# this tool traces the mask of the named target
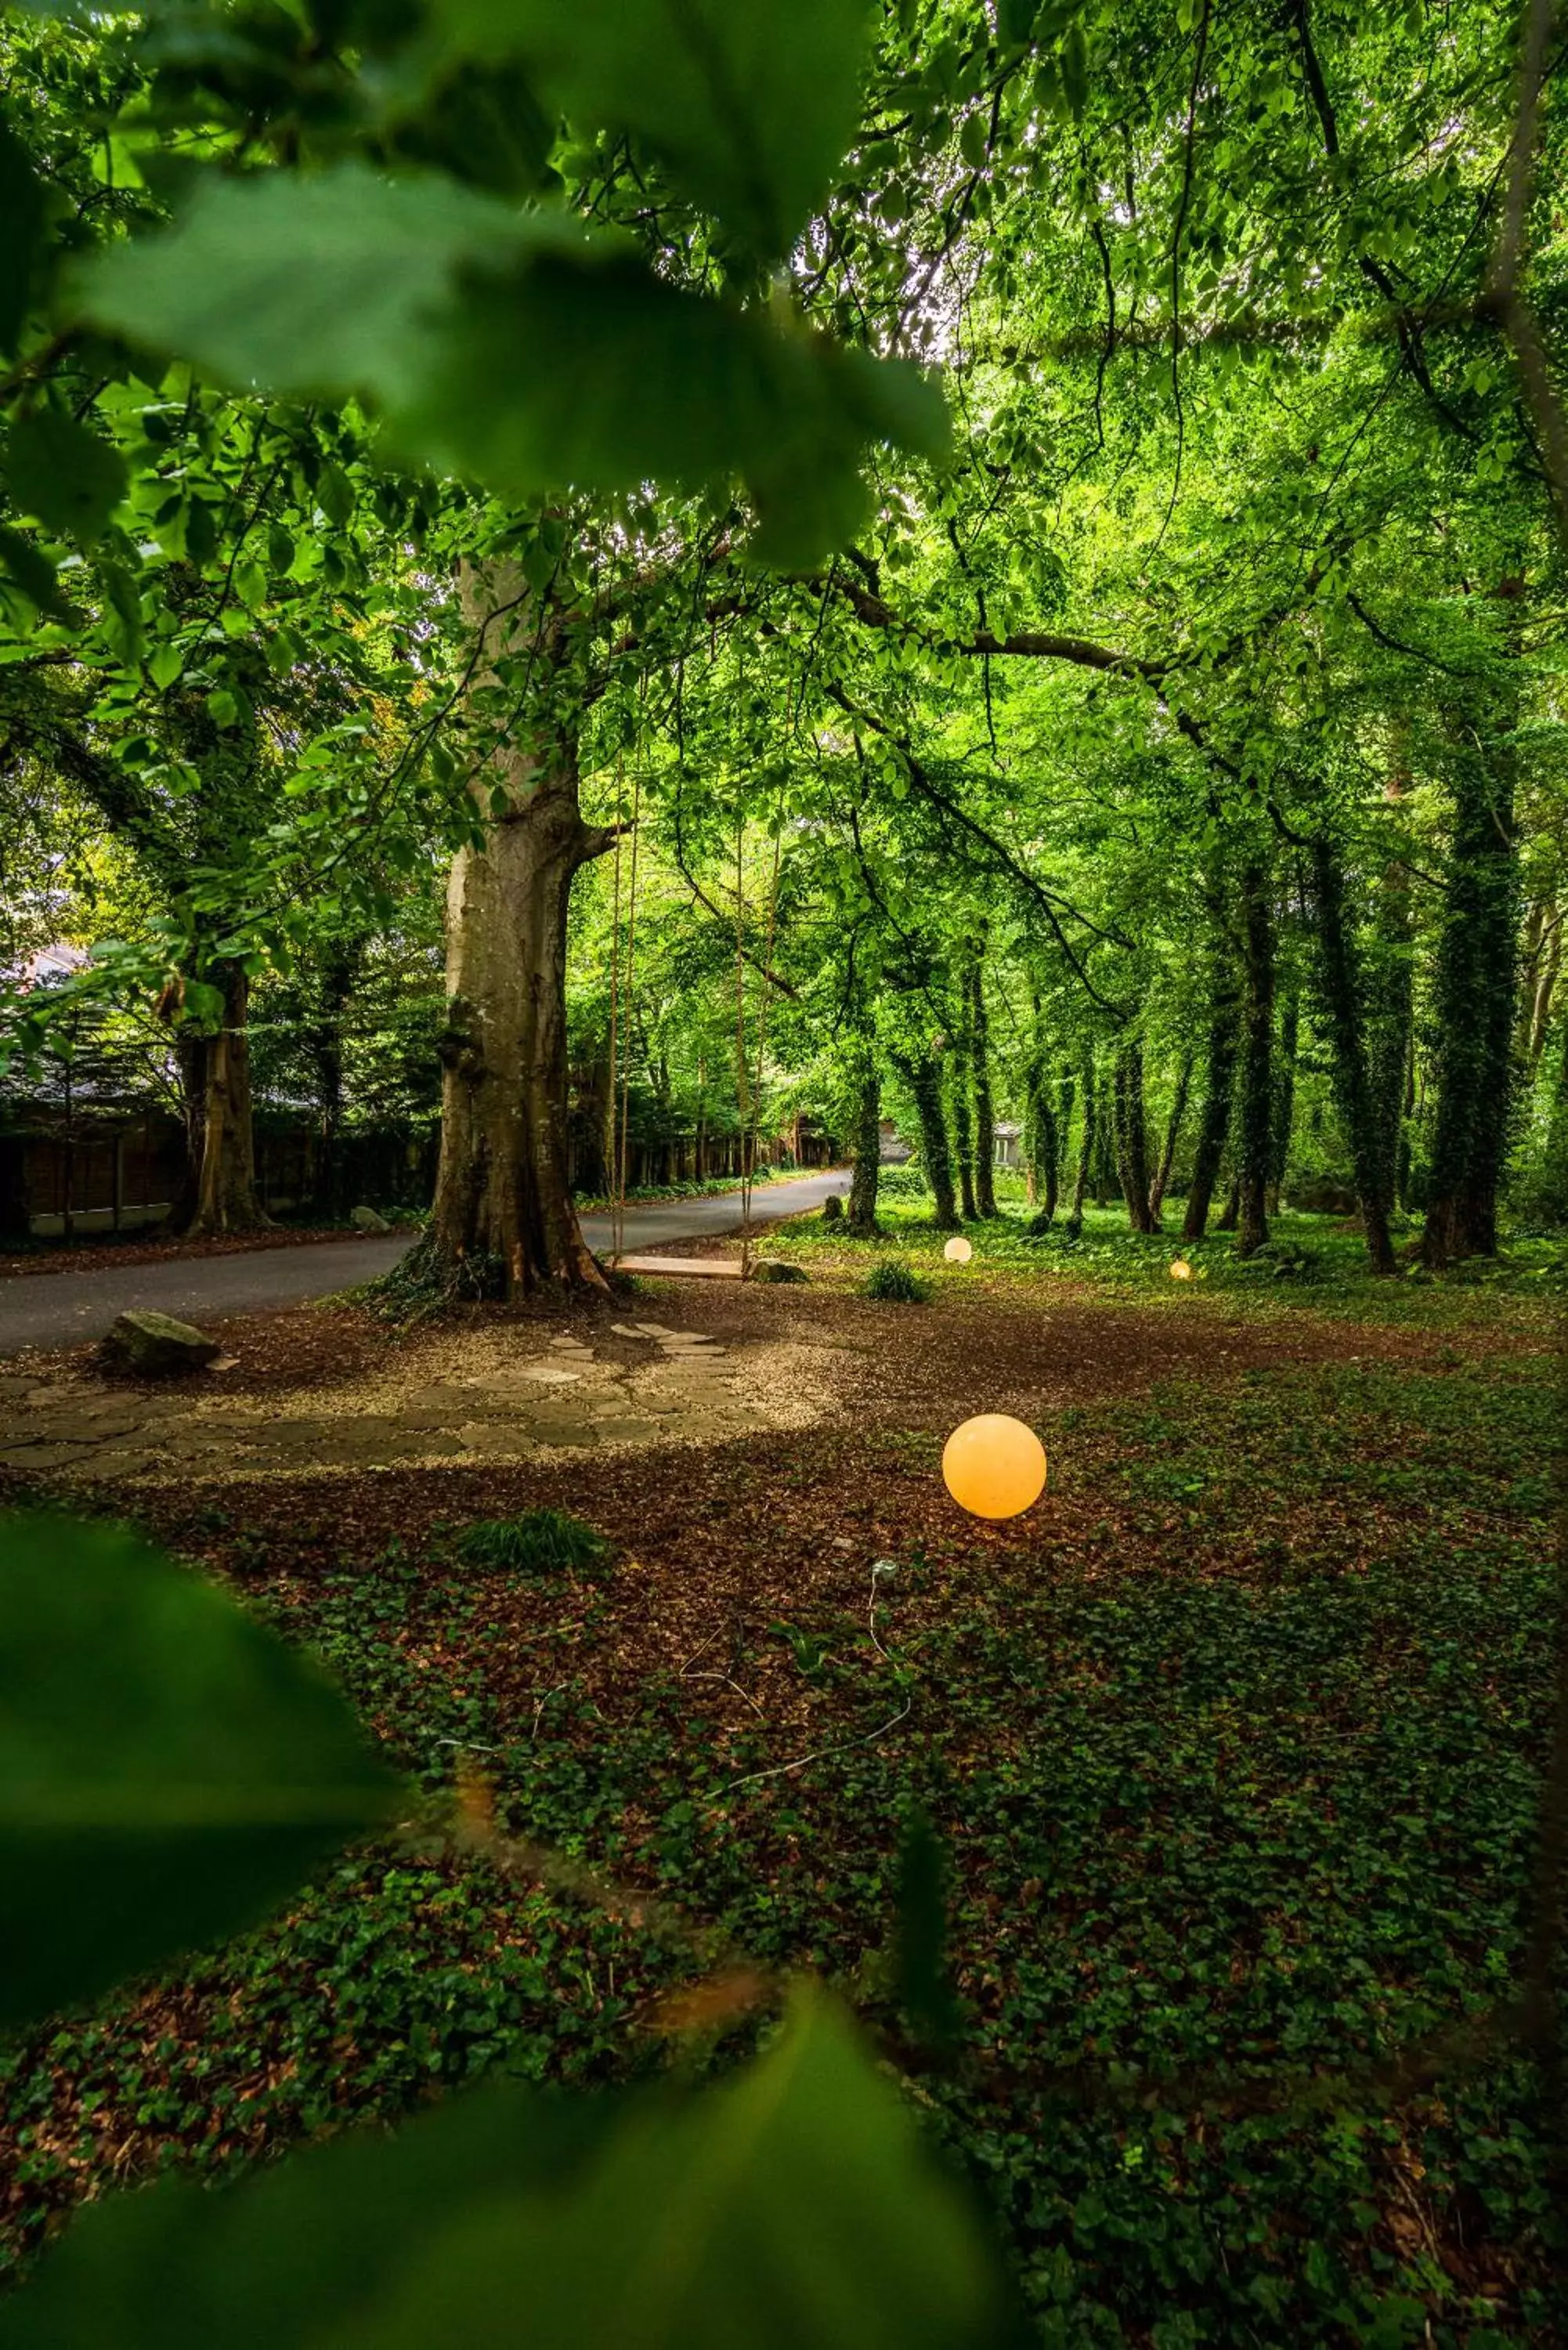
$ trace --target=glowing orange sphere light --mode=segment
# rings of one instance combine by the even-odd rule
[[[948,1439],[942,1456],[942,1473],[948,1491],[960,1506],[976,1516],[995,1520],[1013,1517],[1031,1507],[1045,1489],[1047,1467],[1044,1448],[1032,1430],[1012,1417],[991,1413],[966,1419]]]
[[[1185,1281],[1192,1279],[1192,1268],[1187,1261],[1179,1258],[1171,1263],[1169,1269],[1170,1276],[1175,1280]]]
[[[972,1255],[971,1243],[963,1236],[955,1236],[947,1242],[944,1250],[944,1257],[949,1263],[961,1263],[969,1262]]]

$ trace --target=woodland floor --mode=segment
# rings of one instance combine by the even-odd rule
[[[1077,1248],[978,1227],[973,1265],[943,1272],[938,1239],[909,1222],[890,1244],[935,1277],[929,1304],[878,1305],[854,1293],[871,1254],[815,1221],[767,1242],[811,1266],[809,1287],[652,1284],[599,1314],[472,1317],[398,1340],[360,1307],[306,1308],[224,1326],[234,1367],[161,1417],[207,1426],[183,1451],[101,1435],[0,1475],[0,1496],[65,1496],[134,1516],[319,1651],[431,1800],[417,1828],[344,1859],[286,1919],[0,2057],[0,2202],[6,2257],[21,2258],[76,2198],[177,2163],[216,2173],[345,2120],[396,2112],[492,2066],[571,2083],[615,2080],[669,2061],[673,1994],[730,1964],[820,1969],[906,2054],[890,1960],[906,1821],[923,1810],[950,1853],[950,1957],[963,2017],[961,2051],[945,2070],[914,2059],[911,2094],[989,2198],[1048,2343],[1560,2344],[1568,2327],[1539,2078],[1483,2022],[1517,1972],[1552,1669],[1562,1248],[1521,1247],[1496,1279],[1383,1287],[1358,1274],[1354,1237],[1296,1219],[1282,1257],[1242,1274],[1214,1243],[1179,1287],[1164,1247],[1125,1242],[1106,1216]],[[676,1906],[704,1943],[453,1849],[439,1833],[439,1799],[466,1767],[503,1826]],[[961,1518],[937,1473],[942,1437],[975,1409],[1012,1410],[1041,1430],[1052,1463],[1044,1502],[1001,1528]],[[542,1583],[461,1563],[457,1532],[547,1503],[587,1518],[614,1546],[601,1576]],[[140,1414],[156,1400],[62,1360],[30,1364],[7,1411]],[[719,2063],[763,2028],[742,1991]],[[493,1432],[534,1414],[513,1457]],[[1439,2037],[1431,2064],[1396,2061]]]

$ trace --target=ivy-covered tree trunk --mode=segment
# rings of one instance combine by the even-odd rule
[[[484,826],[481,843],[462,848],[452,866],[447,905],[447,1024],[441,1048],[444,1072],[441,1153],[425,1263],[438,1283],[471,1295],[516,1296],[546,1286],[603,1290],[604,1279],[582,1236],[569,1183],[566,981],[567,912],[577,870],[613,844],[613,829],[589,827],[580,816],[576,743],[545,716],[508,733],[489,749],[475,775],[472,792]],[[482,633],[503,607],[512,606],[511,643],[547,626],[509,568],[499,575],[465,574],[464,608]]]
[[[1326,836],[1318,837],[1312,849],[1321,993],[1331,1044],[1334,1096],[1351,1150],[1353,1170],[1369,1255],[1375,1271],[1387,1275],[1397,1270],[1387,1216],[1386,1170],[1376,1096],[1366,1046],[1362,983],[1345,909],[1343,872],[1335,847]]]
[[[1033,1220],[1033,1229],[1044,1231],[1053,1223],[1058,1204],[1060,1146],[1056,1120],[1043,1058],[1037,1048],[1030,1063],[1027,1076],[1024,1119],[1024,1157],[1028,1174],[1029,1200],[1037,1211]]]
[[[1294,1117],[1295,1079],[1299,1047],[1299,986],[1295,971],[1292,969],[1282,988],[1272,1095],[1270,1154],[1266,1209],[1270,1216],[1277,1215],[1288,1167]]]
[[[1240,1011],[1234,956],[1221,890],[1217,882],[1210,892],[1210,1014],[1206,1047],[1203,1096],[1183,1225],[1183,1239],[1192,1243],[1203,1239],[1231,1120],[1240,1034]]]
[[[1116,1171],[1133,1230],[1146,1234],[1155,1229],[1151,1210],[1141,1040],[1130,1035],[1117,1048],[1113,1075]]]
[[[182,1035],[176,1046],[184,1105],[187,1159],[185,1180],[171,1219],[171,1229],[188,1236],[249,1232],[268,1224],[256,1193],[253,1107],[247,1027],[249,979],[239,964],[228,962],[209,968],[208,983],[221,990],[223,1001],[221,1024],[210,1035]]]
[[[1068,1235],[1075,1239],[1082,1232],[1084,1204],[1095,1145],[1097,1107],[1093,1054],[1085,1055],[1082,1071],[1082,1118],[1079,1146],[1068,1216],[1064,1226]]]
[[[1183,1055],[1179,1065],[1158,1164],[1149,1191],[1150,1230],[1158,1231],[1161,1226],[1163,1202],[1171,1177],[1189,1095],[1194,1055],[1189,1051]]]
[[[1071,1141],[1071,1133],[1075,1097],[1075,1079],[1070,1073],[1064,1073],[1058,1080],[1054,1116],[1057,1147],[1055,1175],[1058,1191],[1067,1181],[1067,1160]]]
[[[994,1219],[998,1212],[994,1187],[995,1131],[993,1101],[989,1064],[989,1017],[984,991],[984,937],[976,944],[969,975],[969,1040],[974,1108],[974,1195],[979,1216]]]
[[[1517,978],[1517,941],[1520,882],[1515,823],[1517,702],[1504,700],[1487,743],[1456,740],[1453,755],[1455,826],[1436,977],[1435,1024],[1439,1081],[1421,1255],[1428,1265],[1440,1268],[1469,1255],[1496,1253],[1498,1194],[1507,1153],[1513,1072],[1511,1045]]]
[[[962,1216],[967,1222],[976,1220],[978,1211],[975,1199],[973,1131],[969,1085],[968,1055],[963,1048],[955,1046],[950,1053],[950,1094],[952,1133]]]
[[[1386,1214],[1392,1212],[1398,1192],[1413,1039],[1415,951],[1413,895],[1410,871],[1402,859],[1395,859],[1386,870],[1378,894],[1366,993],[1368,1073],[1376,1140],[1378,1190]]]
[[[942,1099],[941,1062],[936,1055],[908,1055],[893,1054],[894,1064],[913,1097],[920,1132],[922,1168],[934,1202],[934,1222],[939,1230],[956,1231],[960,1222],[955,1193],[951,1156]]]
[[[847,1230],[857,1238],[872,1238],[877,1231],[877,1201],[881,1151],[881,1087],[875,1061],[867,1055],[860,1068],[854,1098],[852,1180],[847,1211]]]
[[[1266,867],[1255,858],[1244,867],[1241,885],[1243,944],[1241,1087],[1238,1107],[1238,1201],[1237,1253],[1244,1258],[1256,1253],[1268,1240],[1266,1201],[1272,1139],[1274,990],[1273,920]]]

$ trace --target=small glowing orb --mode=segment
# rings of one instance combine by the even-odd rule
[[[1045,1451],[1033,1430],[1015,1419],[1001,1414],[982,1414],[964,1421],[948,1439],[942,1456],[942,1474],[949,1492],[959,1505],[972,1514],[988,1519],[1010,1519],[1033,1506],[1045,1488],[1047,1470]]]
[[[963,1236],[955,1236],[949,1240],[944,1248],[944,1257],[948,1262],[957,1263],[968,1263],[972,1255],[971,1243]]]
[[[1186,1260],[1179,1258],[1171,1263],[1169,1269],[1171,1278],[1180,1281],[1186,1281],[1192,1278],[1192,1268]]]

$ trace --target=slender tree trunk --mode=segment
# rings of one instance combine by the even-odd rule
[[[1293,969],[1282,993],[1282,997],[1272,1106],[1270,1155],[1266,1211],[1271,1217],[1278,1213],[1288,1166],[1293,1125],[1295,1084],[1299,1043],[1299,985]]]
[[[1231,1120],[1240,1031],[1240,1011],[1236,985],[1234,952],[1229,927],[1222,888],[1216,878],[1210,890],[1211,993],[1203,1097],[1183,1226],[1183,1239],[1191,1243],[1203,1239]]]
[[[1171,1177],[1189,1094],[1194,1055],[1189,1051],[1183,1055],[1179,1069],[1158,1164],[1149,1192],[1150,1230],[1160,1230],[1163,1202]]]
[[[1075,1239],[1081,1233],[1085,1197],[1089,1179],[1096,1121],[1096,1100],[1093,1055],[1085,1055],[1082,1073],[1082,1126],[1070,1207],[1065,1228],[1069,1236]]]
[[[968,1053],[961,1047],[954,1047],[950,1055],[950,1097],[954,1154],[956,1159],[962,1216],[967,1222],[976,1220],[978,1211],[975,1199],[973,1138],[967,1066]]]
[[[1507,1153],[1513,1074],[1511,1045],[1516,990],[1519,868],[1515,822],[1517,696],[1500,714],[1490,746],[1456,745],[1454,771],[1455,824],[1444,925],[1438,950],[1435,1008],[1439,1083],[1422,1253],[1427,1264],[1438,1268],[1472,1254],[1496,1254],[1498,1194]]]
[[[1232,1173],[1229,1179],[1220,1211],[1216,1222],[1216,1230],[1223,1234],[1238,1232],[1241,1216],[1241,1186],[1239,1174]]]
[[[1029,1198],[1038,1210],[1033,1221],[1035,1230],[1044,1231],[1054,1222],[1058,1201],[1059,1140],[1048,1081],[1038,1055],[1030,1066],[1025,1105],[1024,1143],[1029,1177]]]
[[[1075,1080],[1071,1074],[1063,1074],[1058,1082],[1054,1116],[1057,1147],[1055,1178],[1058,1190],[1067,1181],[1067,1163],[1075,1097]]]
[[[545,1285],[602,1289],[605,1282],[582,1236],[570,1191],[567,1141],[566,929],[570,890],[577,869],[613,844],[613,831],[587,827],[580,814],[575,743],[545,721],[529,735],[512,734],[491,752],[475,780],[475,799],[487,822],[483,845],[462,848],[452,868],[447,907],[448,1024],[441,1049],[444,1070],[441,1159],[427,1246],[440,1274],[473,1295],[519,1295]],[[509,570],[487,577],[470,567],[463,581],[464,608],[477,629],[520,594],[520,582]],[[522,602],[503,637],[518,647],[542,617]]]
[[[1113,1074],[1117,1174],[1132,1229],[1145,1234],[1154,1230],[1149,1203],[1150,1193],[1141,1040],[1130,1035],[1117,1047]]]
[[[881,1146],[881,1092],[879,1076],[874,1060],[868,1055],[859,1074],[854,1107],[853,1171],[846,1222],[849,1233],[866,1240],[876,1235]]]
[[[175,1230],[192,1236],[263,1229],[268,1222],[256,1197],[253,1110],[247,1028],[249,980],[237,962],[213,966],[209,979],[223,992],[223,1024],[214,1035],[182,1038],[178,1054],[186,1104],[187,1176],[171,1223]]]
[[[1242,871],[1241,889],[1244,951],[1241,1085],[1238,1146],[1239,1210],[1236,1253],[1244,1258],[1256,1253],[1268,1240],[1266,1204],[1272,1123],[1274,971],[1273,926],[1267,870],[1260,861],[1250,861]]]
[[[1335,847],[1325,835],[1314,839],[1312,849],[1322,996],[1333,1054],[1333,1084],[1335,1101],[1348,1140],[1368,1252],[1375,1271],[1385,1275],[1397,1270],[1388,1226],[1383,1134],[1379,1130],[1378,1107],[1366,1047],[1360,973],[1345,911],[1343,873]]]
[[[1374,940],[1373,965],[1366,985],[1367,1066],[1376,1146],[1378,1191],[1386,1215],[1392,1212],[1399,1190],[1399,1172],[1410,1078],[1414,1011],[1414,911],[1411,875],[1403,859],[1394,859],[1386,869],[1378,893]]]
[[[977,942],[970,972],[970,1056],[973,1087],[974,1115],[974,1188],[978,1212],[981,1218],[995,1218],[998,1212],[994,1187],[995,1135],[993,1101],[989,1064],[989,1017],[984,991],[984,935]]]

